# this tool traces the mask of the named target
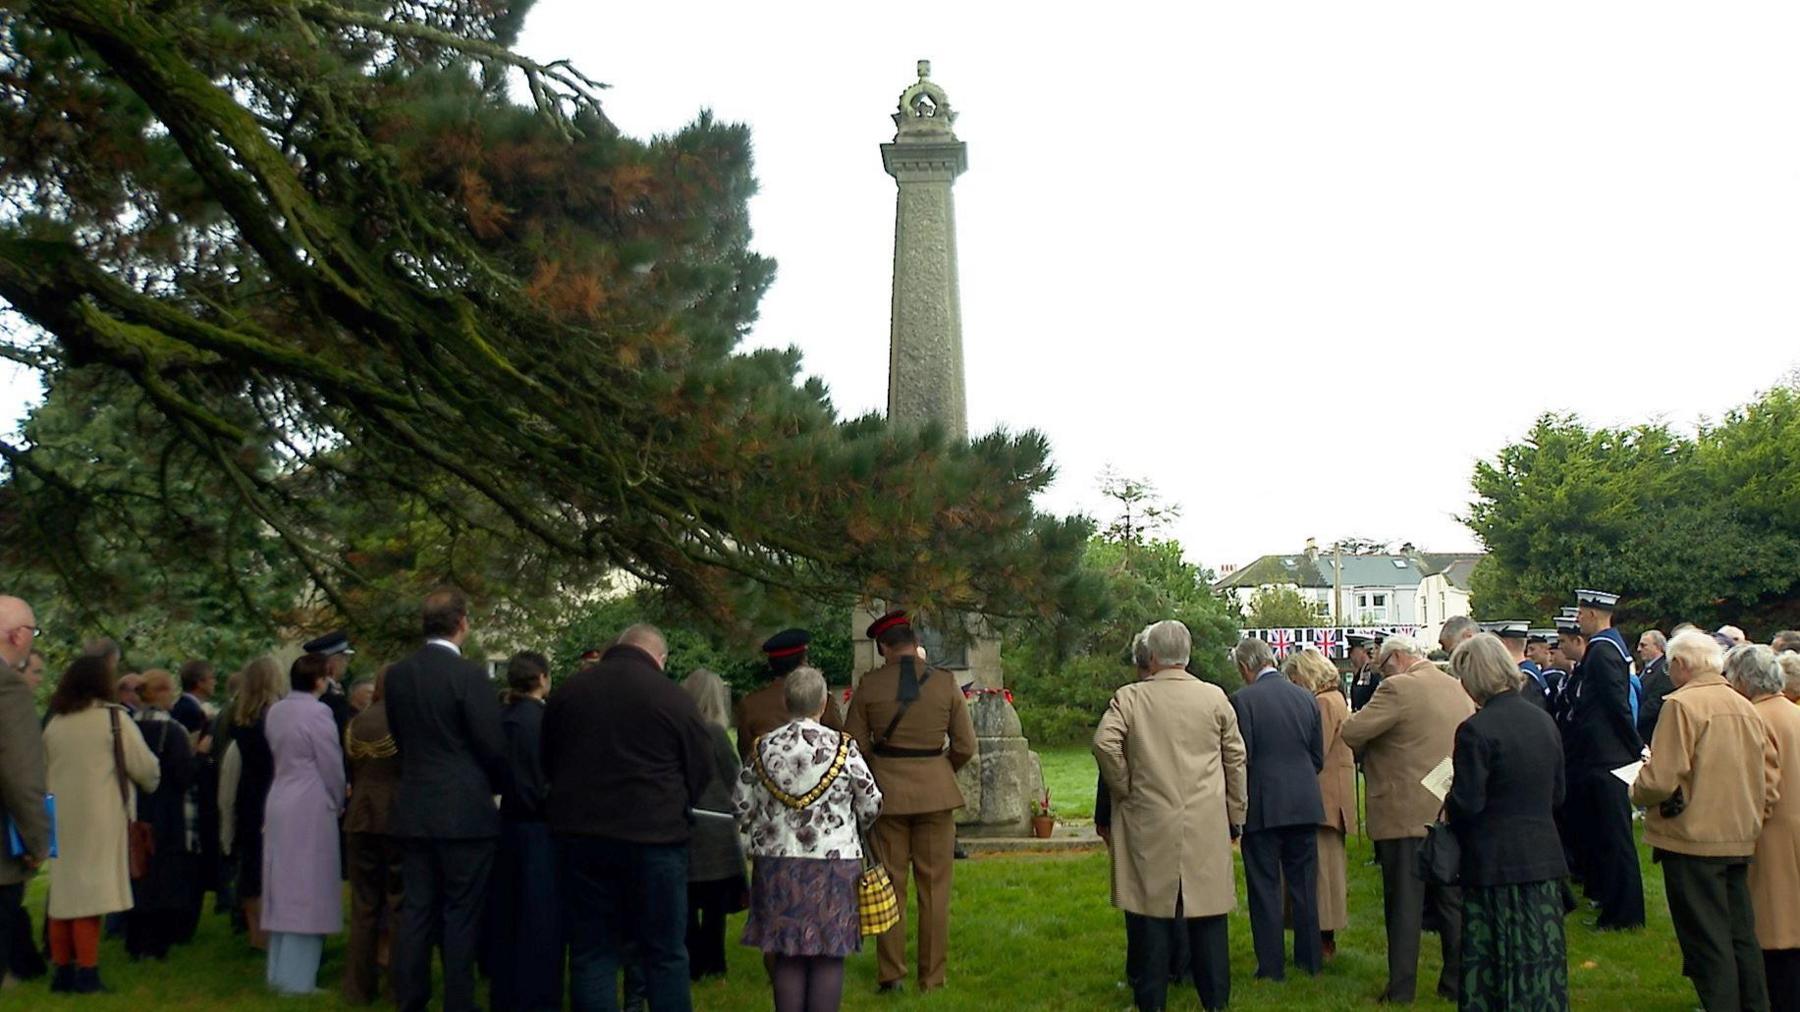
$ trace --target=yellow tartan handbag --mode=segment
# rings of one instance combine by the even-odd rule
[[[899,923],[901,913],[898,898],[885,867],[873,857],[871,848],[864,843],[864,868],[858,880],[858,909],[861,931],[864,936],[880,935]]]

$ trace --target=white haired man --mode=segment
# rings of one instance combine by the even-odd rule
[[[1664,699],[1674,686],[1667,672],[1667,637],[1658,629],[1647,629],[1639,636],[1637,649],[1641,695],[1637,723],[1640,739],[1646,744],[1651,741]]]
[[[1168,619],[1145,630],[1145,642],[1152,659],[1152,674],[1116,691],[1095,735],[1092,748],[1116,805],[1112,817],[1112,901],[1127,914],[1127,957],[1134,997],[1140,1010],[1161,1010],[1167,998],[1169,954],[1178,920],[1186,922],[1195,985],[1203,1008],[1220,1009],[1229,1004],[1228,914],[1237,907],[1230,841],[1246,818],[1246,752],[1234,709],[1222,690],[1187,673],[1192,636],[1182,623]]]
[[[1697,630],[1678,634],[1670,645],[1670,672],[1675,688],[1666,699],[1650,755],[1630,789],[1630,800],[1647,808],[1644,837],[1662,868],[1672,922],[1682,954],[1683,967],[1706,1010],[1766,1009],[1769,1003],[1749,881],[1749,867],[1766,817],[1779,795],[1780,769],[1776,744],[1754,706],[1728,684],[1722,672],[1722,653],[1712,637]]]
[[[1456,1001],[1461,977],[1461,911],[1459,890],[1427,883],[1417,872],[1417,853],[1428,823],[1434,821],[1442,802],[1421,784],[1422,778],[1452,753],[1457,727],[1474,712],[1473,704],[1459,682],[1426,659],[1424,649],[1409,636],[1387,636],[1376,658],[1384,679],[1367,705],[1343,723],[1342,738],[1363,761],[1367,784],[1367,825],[1382,873],[1389,978],[1381,997],[1385,1002],[1410,1003],[1415,997],[1421,926],[1429,903],[1439,928],[1443,961],[1436,991],[1448,1000]]]
[[[1443,624],[1439,632],[1439,645],[1446,655],[1453,653],[1462,642],[1472,638],[1481,630],[1479,624],[1473,619],[1465,615],[1449,617]]]

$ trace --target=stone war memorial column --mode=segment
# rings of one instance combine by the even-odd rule
[[[900,97],[894,141],[881,145],[884,168],[897,184],[889,356],[888,419],[892,424],[919,425],[936,422],[955,440],[968,438],[953,192],[954,181],[967,167],[966,145],[953,134],[955,114],[943,89],[931,80],[929,61],[918,62],[918,78]],[[999,637],[981,615],[927,615],[918,627],[931,664],[951,671],[964,686],[975,691],[969,705],[978,740],[979,754],[958,775],[967,806],[958,813],[959,834],[966,836],[1028,836],[1033,801],[1041,794],[1042,776],[1037,756],[1030,751],[1013,705],[1005,700]],[[851,615],[857,676],[881,664],[874,643],[862,634],[888,603],[876,601],[872,610]]]

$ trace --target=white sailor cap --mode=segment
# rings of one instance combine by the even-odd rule
[[[1491,633],[1502,638],[1517,639],[1526,639],[1529,634],[1529,622],[1524,620],[1507,620],[1503,621],[1488,622],[1482,624],[1483,631]]]
[[[1580,607],[1589,607],[1609,612],[1615,609],[1620,596],[1616,593],[1586,589],[1581,589],[1576,591],[1577,602]]]

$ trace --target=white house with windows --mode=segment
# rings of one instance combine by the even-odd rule
[[[1288,588],[1319,607],[1330,626],[1428,626],[1432,637],[1447,615],[1469,613],[1468,574],[1481,555],[1403,551],[1398,553],[1339,555],[1310,548],[1290,555],[1265,555],[1246,565],[1229,569],[1213,584],[1216,591],[1230,595],[1241,608],[1247,608],[1256,594],[1267,588]]]

